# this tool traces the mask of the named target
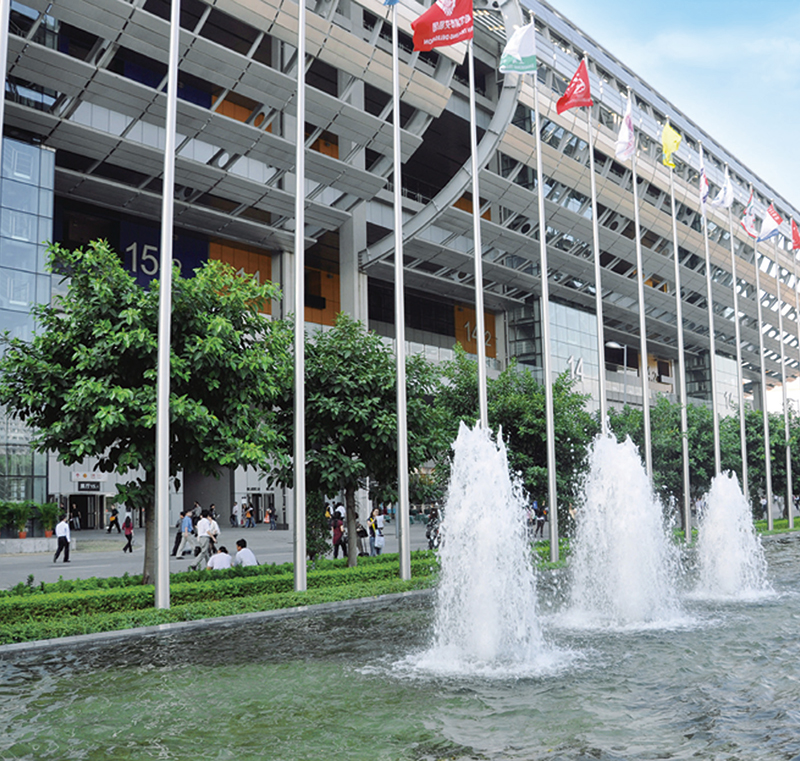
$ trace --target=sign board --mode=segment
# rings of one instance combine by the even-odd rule
[[[106,482],[108,479],[108,473],[93,471],[86,472],[71,472],[71,481],[80,483],[83,482]]]
[[[78,482],[77,487],[78,492],[100,492],[100,488],[101,484],[97,481],[89,481],[85,482]]]

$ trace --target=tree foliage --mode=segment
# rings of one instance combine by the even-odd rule
[[[123,268],[117,254],[102,240],[72,252],[56,244],[49,248],[50,271],[66,279],[66,292],[51,303],[33,307],[37,330],[31,343],[6,337],[6,352],[0,363],[0,402],[33,429],[33,443],[38,452],[54,451],[67,466],[94,456],[101,471],[130,474],[141,469],[146,474],[119,485],[120,498],[132,507],[145,507],[147,533],[144,578],[151,581],[154,567],[153,497],[154,491],[157,355],[159,282],[155,281],[150,291],[143,290]],[[172,291],[170,469],[174,477],[180,470],[215,475],[224,466],[251,465],[265,469],[271,456],[279,456],[285,439],[272,421],[272,408],[289,379],[291,334],[286,324],[263,317],[259,311],[262,304],[278,295],[276,286],[237,276],[233,268],[220,262],[209,262],[187,279],[173,271]]]
[[[369,486],[371,496],[388,501],[396,499],[397,466],[396,363],[393,353],[376,334],[370,332],[359,322],[341,313],[332,329],[317,332],[307,339],[305,359],[306,483],[308,491],[330,496],[344,492],[347,512],[348,563],[355,566],[357,560],[355,523],[356,517],[355,497],[357,490]],[[407,358],[407,416],[409,469],[413,470],[430,459],[440,446],[440,427],[437,413],[431,403],[439,384],[437,372],[421,355]],[[281,405],[282,432],[288,439],[293,433],[293,394],[288,386]],[[292,485],[293,479],[292,466],[284,465],[276,469],[275,476],[281,483]]]

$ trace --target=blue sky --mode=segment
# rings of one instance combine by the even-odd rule
[[[662,3],[627,0],[549,0],[554,7],[646,81],[800,210],[800,23],[800,3],[796,0],[771,0],[757,4],[735,0],[674,0]]]

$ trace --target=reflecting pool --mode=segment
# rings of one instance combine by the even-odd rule
[[[6,653],[0,657],[0,758],[61,759],[257,759],[439,760],[571,759],[613,761],[623,759],[784,760],[800,756],[800,660],[795,642],[800,618],[800,542],[789,536],[764,541],[772,591],[761,598],[727,601],[691,597],[694,580],[685,574],[680,624],[636,630],[571,627],[561,612],[569,602],[559,583],[542,573],[538,587],[543,646],[564,656],[535,673],[502,677],[443,675],[416,666],[414,656],[431,648],[434,597],[420,597],[337,613],[210,628],[50,652]]]

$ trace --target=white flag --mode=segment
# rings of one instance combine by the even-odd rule
[[[626,161],[632,157],[635,151],[635,134],[632,120],[631,99],[629,98],[616,143],[616,157],[622,161]]]
[[[726,173],[725,183],[716,196],[711,202],[712,206],[724,208],[728,208],[732,205],[734,198],[734,191],[728,174]]]
[[[704,167],[701,163],[699,182],[699,196],[702,213],[705,214],[705,206],[710,192],[710,188]]]
[[[507,43],[501,56],[499,67],[501,72],[513,72],[522,73],[535,72],[537,68],[535,26],[533,22],[525,26],[516,29]]]

